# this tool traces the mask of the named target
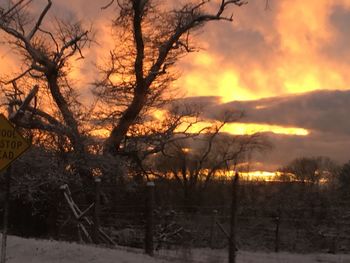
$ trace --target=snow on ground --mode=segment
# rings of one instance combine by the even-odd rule
[[[120,247],[113,249],[103,248],[90,245],[83,245],[72,243],[43,240],[26,239],[12,236],[8,237],[7,259],[7,263],[139,263],[161,263],[187,262],[200,263],[223,263],[227,262],[227,251],[223,250],[197,249],[190,249],[170,251],[163,251],[157,252],[154,258],[144,255],[141,250],[124,248]],[[350,255],[310,254],[300,255],[302,254],[279,253],[247,252],[238,252],[237,263],[328,263],[350,263]]]
[[[110,249],[72,243],[43,240],[25,239],[17,237],[9,236],[7,244],[7,263],[101,263],[136,263],[140,262],[144,263],[159,262],[168,262],[163,260],[156,260],[148,256],[141,253],[130,252],[119,249]]]
[[[350,255],[346,255],[316,254],[293,254],[284,252],[278,253],[272,253],[240,251],[237,257],[237,263],[350,263]],[[196,258],[196,261],[189,261],[187,262],[210,263],[228,263],[227,256],[228,258],[227,251],[215,251],[208,250],[200,252],[202,251],[195,252],[192,258]]]

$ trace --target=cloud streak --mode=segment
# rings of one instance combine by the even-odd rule
[[[296,133],[291,133],[287,135],[280,132],[267,132],[266,134],[273,144],[275,148],[269,154],[262,156],[255,156],[254,160],[261,163],[257,169],[267,169],[272,171],[295,158],[305,156],[328,156],[334,159],[340,163],[344,163],[349,159],[348,150],[350,146],[350,122],[348,121],[350,100],[350,90],[340,91],[321,90],[302,94],[268,98],[248,101],[238,101],[226,103],[220,103],[217,97],[195,98],[187,98],[186,101],[192,105],[196,105],[196,101],[205,102],[208,106],[204,108],[203,117],[209,119],[219,121],[224,112],[235,111],[239,110],[245,112],[245,117],[239,121],[243,123],[263,125],[264,124],[273,125],[277,125],[285,128],[290,127],[296,127],[305,129],[309,131],[309,136],[296,136]]]

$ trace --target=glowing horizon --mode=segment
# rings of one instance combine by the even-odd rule
[[[227,133],[233,135],[251,135],[257,133],[261,133],[270,132],[276,134],[284,135],[305,136],[309,135],[311,133],[307,129],[296,127],[286,127],[278,125],[263,124],[257,123],[248,123],[237,122],[233,123],[227,123],[221,128],[220,133]],[[212,127],[216,122],[205,121],[194,123],[189,129],[187,122],[181,125],[174,131],[181,132],[186,130],[187,133],[197,133],[202,130]]]
[[[235,123],[227,123],[221,128],[220,133],[227,133],[233,135],[251,135],[257,133],[263,133],[270,132],[276,134],[294,136],[308,136],[310,133],[310,131],[306,129],[298,127],[288,127],[277,125],[254,123],[233,122]],[[184,122],[178,126],[175,130],[175,132],[185,132],[191,134],[208,131],[218,122],[208,120],[198,121],[190,117],[184,119]],[[167,114],[165,110],[157,110],[152,113],[155,120],[147,122],[146,125],[150,125],[152,126],[159,125],[165,118],[166,114]],[[94,136],[103,137],[108,137],[110,132],[109,130],[102,128],[91,132],[90,135]]]

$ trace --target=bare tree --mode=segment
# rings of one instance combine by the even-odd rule
[[[86,132],[82,124],[86,110],[78,100],[78,95],[76,88],[72,87],[69,77],[69,67],[72,59],[83,58],[82,50],[91,41],[89,37],[90,31],[83,28],[81,23],[67,23],[57,19],[54,23],[50,24],[44,21],[52,5],[52,1],[48,0],[40,13],[35,16],[27,10],[32,1],[20,0],[14,3],[9,2],[7,7],[3,6],[0,15],[0,25],[1,33],[6,39],[7,44],[12,47],[18,57],[22,61],[21,70],[16,77],[1,80],[1,90],[5,94],[10,112],[9,118],[19,127],[56,134],[59,138],[60,144],[64,151],[74,153],[75,163],[83,163],[87,151],[85,139]],[[82,168],[83,164],[76,166]]]
[[[333,182],[337,175],[338,165],[332,160],[328,157],[321,156],[317,157],[305,157],[297,158],[292,161],[284,167],[280,169],[281,172],[288,175],[292,177],[291,179],[302,183],[307,183],[313,185],[319,184],[321,180],[325,180],[329,183]]]
[[[340,191],[343,196],[348,198],[350,196],[349,193],[350,177],[350,161],[346,162],[341,168],[339,172],[338,178]]]
[[[80,174],[88,174],[85,164],[98,157],[101,149],[91,138],[88,133],[91,126],[97,124],[110,129],[110,135],[103,143],[105,156],[123,155],[129,148],[129,153],[138,138],[146,137],[157,146],[141,153],[147,156],[162,149],[165,140],[170,138],[177,125],[181,123],[182,117],[174,115],[166,127],[156,129],[152,127],[146,132],[142,126],[148,121],[150,111],[160,107],[172,99],[173,93],[169,92],[173,80],[177,77],[172,67],[182,56],[195,50],[192,38],[193,33],[211,21],[232,21],[232,15],[226,13],[230,7],[244,5],[242,0],[222,0],[212,3],[206,0],[192,1],[185,3],[163,2],[152,0],[124,0],[116,1],[118,14],[114,22],[114,27],[117,38],[115,50],[110,52],[110,64],[100,68],[103,76],[96,83],[95,93],[101,102],[102,108],[98,107],[101,111],[91,111],[80,102],[78,89],[70,79],[70,65],[74,59],[84,59],[83,50],[91,41],[91,29],[85,29],[81,23],[66,22],[56,19],[51,25],[47,20],[47,15],[52,6],[53,1],[49,0],[36,15],[28,11],[32,1],[19,0],[1,5],[0,20],[0,29],[2,34],[6,35],[6,43],[11,46],[22,62],[21,69],[16,77],[1,79],[0,87],[8,100],[7,105],[17,114],[9,116],[17,126],[56,135],[55,140],[62,151],[73,157],[72,162]],[[144,130],[143,134],[135,135],[137,130]],[[147,143],[137,143],[144,148]],[[137,147],[133,148],[136,153],[141,148]],[[129,137],[136,139],[128,142]]]
[[[176,180],[183,190],[185,203],[189,205],[193,204],[194,200],[208,185],[216,176],[224,171],[227,173],[234,171],[237,165],[245,161],[253,151],[260,151],[270,149],[270,144],[263,135],[258,133],[250,135],[240,136],[234,136],[220,132],[222,128],[227,122],[223,122],[215,124],[211,127],[202,131],[201,135],[183,140],[173,141],[166,146],[162,152],[156,159],[156,164],[157,173],[153,173],[162,178],[164,177]]]
[[[110,55],[110,65],[102,69],[103,79],[97,83],[95,92],[99,95],[102,100],[112,106],[111,110],[105,116],[114,120],[112,124],[111,133],[105,143],[104,152],[114,155],[118,154],[122,142],[132,125],[138,122],[143,113],[153,106],[157,106],[165,100],[164,96],[169,89],[171,83],[176,77],[170,68],[184,55],[195,50],[192,41],[192,34],[210,21],[232,21],[232,15],[225,12],[232,6],[241,6],[245,2],[240,0],[221,0],[214,4],[207,0],[189,1],[185,4],[176,2],[176,4],[169,2],[163,3],[152,0],[122,0],[117,2],[119,14],[114,23],[116,34],[120,40],[117,47]],[[107,6],[112,5],[112,0]]]

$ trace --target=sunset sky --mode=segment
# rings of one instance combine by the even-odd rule
[[[217,118],[216,111],[227,109],[243,109],[246,116],[237,129],[246,129],[268,132],[275,147],[273,151],[266,155],[257,157],[256,169],[273,170],[297,157],[326,155],[341,163],[349,160],[350,138],[350,14],[350,0],[319,0],[315,1],[295,0],[270,0],[267,9],[264,0],[250,0],[248,4],[242,7],[233,9],[234,22],[209,23],[196,37],[200,51],[192,53],[180,61],[177,68],[182,76],[174,83],[189,100],[207,105],[204,116],[209,120]],[[106,1],[78,0],[53,0],[54,6],[50,12],[50,17],[63,16],[93,24],[98,44],[93,44],[92,48],[85,51],[86,61],[77,63],[74,69],[74,77],[80,81],[81,90],[87,93],[95,71],[93,63],[102,63],[113,45],[110,26],[114,10],[101,11],[101,7]],[[9,49],[0,44],[0,71],[5,72],[15,71],[18,64],[15,57],[9,55]],[[37,0],[38,4],[45,4],[44,0]]]

